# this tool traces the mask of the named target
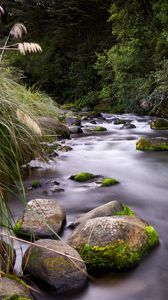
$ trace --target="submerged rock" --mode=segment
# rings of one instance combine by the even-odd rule
[[[5,300],[30,300],[34,299],[31,295],[29,289],[25,283],[17,277],[12,275],[9,275],[1,277],[0,288],[0,299]]]
[[[137,150],[146,151],[168,151],[168,139],[166,138],[141,138],[136,144],[136,148]]]
[[[71,176],[70,179],[71,179],[78,182],[84,182],[88,181],[97,177],[98,176],[91,173],[83,172],[79,173],[76,174]]]
[[[31,245],[27,250],[24,256],[23,263],[23,267],[24,273],[32,274],[32,276],[46,283],[55,288],[58,292],[62,292],[74,290],[82,288],[86,284],[87,278],[87,273],[85,264],[80,256],[77,251],[68,245],[61,241],[51,240],[45,239],[47,240],[40,240],[36,242],[36,245]]]
[[[113,216],[118,215],[133,215],[135,214],[128,206],[124,205],[117,201],[112,201],[97,207],[86,213],[80,217],[73,223],[71,225],[72,228],[74,228],[83,222],[86,222],[87,220],[99,217]]]
[[[116,179],[112,178],[103,178],[100,182],[101,186],[104,187],[111,186],[115,185],[119,183]]]
[[[98,217],[81,223],[73,232],[69,240],[69,244],[79,252],[86,263],[87,263],[89,270],[94,271],[101,269],[121,270],[126,269],[138,264],[143,257],[151,251],[153,247],[157,245],[159,240],[157,233],[152,226],[150,226],[144,221],[134,216],[115,216],[113,217]]]
[[[10,245],[4,241],[0,240],[0,271],[4,273],[7,273],[14,269],[14,266],[16,258],[16,253],[14,248]]]
[[[168,130],[168,120],[164,119],[157,119],[153,121],[150,123],[151,130],[152,129],[161,130]]]
[[[120,125],[125,124],[128,122],[126,120],[117,118],[114,120],[114,125]]]
[[[29,237],[30,238],[38,238],[53,237],[61,231],[63,224],[65,221],[65,213],[63,209],[56,201],[47,199],[35,199],[30,201],[29,201],[25,209],[25,211],[23,217],[17,221],[17,222],[14,229],[15,233],[21,236]]]
[[[137,127],[135,125],[130,123],[128,123],[124,124],[121,128],[122,129],[133,129]]]

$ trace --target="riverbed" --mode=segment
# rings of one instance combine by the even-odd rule
[[[136,150],[136,142],[141,136],[156,137],[165,137],[168,131],[158,131],[150,129],[149,122],[149,117],[136,116],[131,114],[117,115],[103,114],[104,119],[96,120],[97,123],[107,128],[107,132],[93,133],[86,129],[95,126],[87,121],[83,121],[84,134],[74,136],[69,140],[63,141],[60,143],[71,146],[74,150],[67,152],[59,152],[59,156],[48,163],[43,163],[40,168],[33,169],[30,175],[26,178],[25,183],[27,185],[34,179],[38,179],[43,186],[27,194],[29,199],[40,197],[56,199],[65,209],[67,216],[67,223],[61,237],[66,240],[72,232],[69,226],[74,219],[80,215],[100,205],[113,200],[118,200],[127,205],[136,212],[137,216],[144,219],[155,227],[160,237],[160,245],[134,269],[124,273],[116,273],[102,274],[98,278],[90,280],[85,288],[79,293],[64,295],[59,295],[52,291],[40,288],[40,293],[34,293],[37,300],[61,300],[65,299],[82,300],[91,300],[95,299],[110,300],[166,300],[168,296],[168,196],[168,152],[143,152]],[[107,177],[113,177],[121,183],[111,187],[101,187],[94,183],[81,183],[75,182],[69,179],[70,176],[79,172],[89,172]],[[121,129],[122,125],[114,125],[111,118],[119,118],[132,120],[132,123],[137,127],[133,129]],[[54,180],[60,183],[59,187],[66,191],[45,195],[44,191],[47,189],[49,183]],[[20,214],[24,207],[17,200],[12,202],[12,208],[16,219]],[[19,259],[15,268],[19,269]]]

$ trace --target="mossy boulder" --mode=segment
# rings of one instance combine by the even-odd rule
[[[102,187],[106,187],[115,185],[119,183],[116,179],[112,178],[103,178],[100,182]]]
[[[13,271],[14,266],[16,258],[16,253],[14,248],[10,245],[4,241],[0,240],[0,271],[4,273],[8,273],[11,269]]]
[[[157,119],[153,121],[150,123],[151,130],[152,129],[161,130],[168,130],[168,120],[164,119]]]
[[[14,228],[15,233],[20,236],[25,236],[23,237],[31,238],[33,237],[38,239],[39,238],[54,237],[60,232],[65,221],[65,213],[63,209],[56,201],[49,199],[35,199],[30,201],[29,201],[25,209],[25,210],[24,214],[22,218],[18,219]]]
[[[141,138],[136,144],[136,148],[137,150],[146,151],[168,151],[168,139],[166,138]]]
[[[73,231],[72,235],[69,239],[69,244],[77,250],[87,264],[90,271],[95,271],[103,269],[116,270],[121,270],[130,268],[138,264],[144,256],[150,252],[153,247],[157,245],[159,240],[158,235],[154,228],[142,220],[134,216],[114,216],[112,217],[99,217],[83,222]]]
[[[94,132],[103,132],[107,131],[107,128],[106,128],[102,126],[95,126],[97,127],[90,128],[89,131]]]
[[[74,290],[82,288],[86,284],[87,278],[87,273],[85,264],[80,256],[77,251],[68,245],[61,241],[45,239],[36,242],[36,245],[31,245],[27,250],[24,256],[23,263],[23,267],[24,273],[28,274],[32,274],[33,277],[38,279],[38,281],[42,281],[55,288],[58,292],[62,292]]]
[[[116,215],[133,215],[135,214],[128,206],[124,205],[117,201],[112,201],[97,207],[86,213],[80,217],[70,225],[72,226],[70,227],[74,228],[83,222],[86,222],[87,220],[99,217],[113,216]]]
[[[114,125],[123,125],[127,123],[128,123],[128,121],[123,119],[116,118],[114,121]]]
[[[56,119],[49,117],[41,117],[37,119],[37,122],[41,129],[43,135],[56,135],[57,137],[64,138],[70,138],[70,132],[68,128],[65,124],[63,124],[57,119]]]
[[[6,275],[1,278],[0,289],[0,299],[5,300],[30,300],[34,299],[31,295],[28,286],[21,280],[17,277],[12,275]]]
[[[85,182],[96,178],[98,176],[91,173],[83,172],[80,173],[78,173],[76,174],[71,176],[70,179],[71,179],[78,182]]]

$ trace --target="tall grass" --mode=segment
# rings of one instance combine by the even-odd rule
[[[5,206],[4,198],[7,191],[12,191],[17,188],[20,193],[20,196],[22,200],[26,201],[24,189],[22,181],[22,175],[20,169],[21,165],[38,156],[42,155],[40,143],[41,139],[40,134],[37,135],[38,126],[36,122],[37,116],[52,116],[57,117],[58,111],[57,107],[55,107],[51,99],[47,96],[37,91],[33,93],[29,88],[28,90],[22,85],[15,81],[12,74],[11,69],[0,65],[0,212],[1,226],[7,226],[7,222],[9,218],[9,228],[10,226],[9,210]]]

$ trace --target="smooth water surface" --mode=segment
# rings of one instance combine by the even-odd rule
[[[60,182],[60,187],[65,189],[65,192],[59,193],[55,193],[51,196],[44,196],[44,188],[35,190],[32,195],[30,192],[29,198],[42,197],[50,197],[54,198],[65,208],[67,215],[67,224],[62,237],[66,240],[72,231],[67,227],[77,216],[97,206],[113,200],[119,200],[128,205],[136,212],[139,217],[144,219],[153,225],[160,235],[160,245],[147,257],[142,262],[138,267],[126,273],[112,273],[107,275],[103,274],[100,277],[89,282],[87,286],[81,293],[77,293],[70,295],[58,295],[50,291],[45,290],[36,295],[37,300],[61,300],[65,299],[84,300],[92,300],[96,299],[109,300],[164,300],[168,299],[168,189],[168,152],[142,152],[136,150],[136,141],[142,136],[166,136],[167,131],[155,131],[150,129],[148,118],[131,115],[123,115],[119,118],[131,119],[136,126],[136,129],[120,129],[122,125],[115,125],[111,122],[111,118],[116,116],[104,114],[107,120],[102,120],[100,125],[108,128],[107,132],[92,134],[87,132],[87,127],[95,126],[85,121],[83,122],[85,134],[65,141],[65,144],[72,146],[73,150],[66,153],[60,152],[55,161],[45,165],[43,169],[39,169],[33,172],[30,178],[27,179],[27,183],[34,177],[40,179],[44,187],[51,178]],[[100,187],[93,183],[79,183],[71,181],[68,177],[78,172],[89,172],[102,175],[106,177],[115,177],[121,184],[111,187]],[[19,215],[21,209],[17,203],[13,203],[15,216]]]

